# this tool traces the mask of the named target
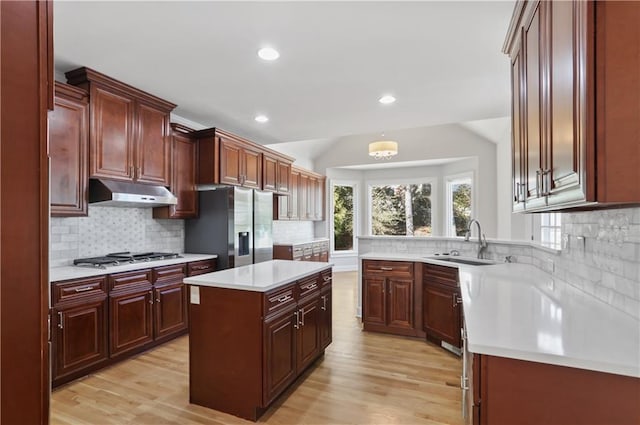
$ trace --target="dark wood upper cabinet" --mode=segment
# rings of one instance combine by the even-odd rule
[[[290,193],[291,167],[292,162],[290,158],[264,151],[263,154],[263,190],[274,192],[281,195],[286,195]]]
[[[632,184],[640,180],[640,145],[637,138],[640,133],[640,103],[636,100],[640,88],[640,56],[627,53],[640,49],[640,2],[544,1],[524,1],[516,5],[503,51],[511,56],[513,140],[513,197],[514,211],[539,211],[577,208],[588,209],[618,205],[640,203],[640,185]]]
[[[85,67],[65,73],[70,84],[83,88],[89,92],[90,112],[90,177],[97,177],[169,186],[170,162],[169,116],[175,105],[95,71]]]
[[[197,174],[197,144],[192,135],[194,131],[178,124],[172,124],[171,149],[171,178],[170,189],[174,195],[178,198],[178,204],[171,206],[154,208],[153,213],[153,218],[196,218],[198,215],[198,195],[196,186]]]
[[[49,145],[50,167],[50,192],[51,216],[64,217],[87,215],[87,191],[88,175],[87,171],[89,131],[89,109],[87,92],[76,87],[56,82],[55,89],[54,110],[49,113]]]
[[[259,149],[252,146],[248,143],[234,137],[224,135],[220,137],[220,183],[225,184],[235,185],[258,189],[262,189],[262,155]]]

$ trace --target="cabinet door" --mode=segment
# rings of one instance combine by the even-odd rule
[[[460,306],[458,302],[459,294],[457,288],[451,288],[441,285],[425,283],[424,288],[423,300],[424,304],[423,314],[425,331],[429,334],[457,347],[461,347],[460,333],[461,325],[461,313]]]
[[[316,212],[317,190],[318,188],[317,183],[318,179],[313,176],[309,176],[307,184],[307,215],[308,219],[313,220],[317,219],[316,215],[317,211]]]
[[[241,147],[236,143],[220,136],[219,142],[220,146],[220,184],[241,185],[241,177],[242,173],[241,168]]]
[[[542,88],[541,81],[542,57],[541,28],[543,24],[541,17],[542,13],[541,6],[544,2],[539,2],[529,24],[525,26],[523,43],[525,56],[524,83],[525,92],[523,101],[525,108],[525,139],[526,143],[525,152],[525,175],[527,208],[544,205],[540,184],[543,165],[543,157],[542,104]]]
[[[257,150],[246,147],[242,149],[241,155],[242,169],[243,170],[242,185],[249,188],[260,189],[262,188],[262,153]]]
[[[151,289],[132,293],[115,295],[110,295],[110,355],[113,357],[142,346],[153,340],[153,322],[152,318],[153,314],[153,293]]]
[[[287,162],[283,161],[277,161],[276,184],[276,191],[281,194],[290,194],[291,169],[291,164]]]
[[[290,195],[287,202],[288,206],[288,215],[289,219],[294,220],[300,219],[298,204],[299,204],[300,173],[298,171],[292,170],[290,183],[291,183],[290,191]]]
[[[578,62],[578,50],[586,51],[586,34],[582,38],[577,25],[581,18],[578,13],[587,6],[578,2],[549,2],[546,8],[549,14],[550,32],[549,102],[550,128],[549,146],[544,174],[544,192],[550,195],[549,204],[559,204],[565,202],[585,201],[586,197],[585,189],[580,178],[581,168],[584,164],[581,153],[584,151],[586,123],[583,122],[585,115],[578,100],[585,97],[584,92],[578,97],[578,90],[587,90],[578,84],[581,80],[576,65],[585,66]]]
[[[522,211],[525,207],[525,192],[526,188],[525,181],[523,177],[524,167],[524,154],[523,149],[525,145],[524,140],[524,135],[522,131],[522,83],[523,79],[522,68],[522,52],[519,41],[514,52],[511,53],[511,72],[512,94],[512,153],[513,211]]]
[[[296,377],[297,326],[296,316],[297,310],[293,309],[271,318],[265,321],[264,325],[263,368],[263,405],[267,405],[285,389]]]
[[[198,194],[196,190],[196,144],[188,137],[179,134],[173,136],[172,145],[172,176],[171,189],[178,199],[177,205],[170,207],[170,218],[197,218],[198,214]]]
[[[155,338],[158,339],[168,336],[186,329],[187,325],[187,316],[185,308],[185,301],[186,297],[184,283],[175,284],[154,288],[155,295],[154,306],[155,311],[154,315],[155,319]]]
[[[53,342],[54,357],[53,370],[53,380],[57,379],[105,361],[108,357],[107,332],[107,302],[105,297],[97,299],[87,300],[81,304],[71,307],[54,308],[53,326],[55,330]]]
[[[366,323],[384,325],[386,324],[386,308],[385,283],[386,279],[383,277],[371,277],[365,276],[364,281],[363,320]]]
[[[309,204],[308,202],[309,188],[309,175],[300,172],[299,176],[298,199],[298,216],[300,220],[309,220],[309,212],[308,208]]]
[[[263,181],[262,190],[274,192],[278,191],[277,190],[277,177],[278,161],[274,158],[266,154],[263,154]]]
[[[91,120],[90,143],[90,177],[103,177],[120,180],[132,180],[134,176],[134,145],[133,141],[134,105],[133,99],[104,90],[94,84],[91,89]]]
[[[321,306],[320,346],[320,349],[323,350],[332,343],[332,293],[330,289],[327,291],[323,291],[320,298]]]
[[[388,316],[387,325],[392,328],[410,329],[414,328],[414,280],[404,280],[390,277],[387,280]]]
[[[299,306],[299,326],[297,340],[297,358],[296,365],[299,372],[303,370],[315,360],[320,353],[321,304],[319,297],[315,298]]]
[[[170,152],[171,142],[169,136],[169,113],[155,108],[149,105],[142,103],[137,103],[136,114],[137,118],[136,157],[136,164],[135,177],[136,181],[144,183],[151,183],[166,186],[170,184]]]
[[[89,120],[89,108],[85,93],[84,100],[78,100],[60,96],[57,91],[55,99],[53,112],[49,113],[50,184],[51,216],[87,216],[87,174],[89,134],[88,130]]]

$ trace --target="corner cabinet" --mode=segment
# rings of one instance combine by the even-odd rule
[[[640,130],[640,103],[636,100],[640,88],[640,56],[626,53],[640,49],[640,2],[551,1],[524,1],[516,5],[503,51],[511,57],[512,97],[513,211],[542,211],[574,208],[589,209],[605,206],[640,203],[640,186],[631,183],[640,181],[640,144],[636,143]]]
[[[428,339],[442,341],[458,348],[462,348],[461,336],[462,320],[461,297],[458,279],[458,268],[425,264],[423,268],[423,277],[422,282],[424,295],[423,310],[424,328]]]
[[[362,307],[363,329],[367,331],[375,331],[410,336],[424,336],[422,329],[422,287],[415,284],[416,269],[420,272],[422,265],[410,262],[371,260],[363,260],[362,285],[363,302]]]
[[[156,97],[88,68],[84,67],[65,73],[70,84],[81,87],[89,92],[90,112],[90,177],[130,181],[168,186],[170,182],[170,144],[169,131],[170,113],[176,105]]]
[[[86,91],[69,85],[56,82],[55,87],[54,110],[49,113],[49,144],[50,166],[50,194],[51,216],[56,217],[86,216],[88,212],[87,187],[88,181],[88,173],[87,169],[89,146],[89,110],[88,95]]]

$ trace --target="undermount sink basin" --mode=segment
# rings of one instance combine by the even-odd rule
[[[496,263],[487,260],[479,260],[467,259],[452,257],[426,257],[426,258],[435,260],[469,265],[480,266],[492,265]]]

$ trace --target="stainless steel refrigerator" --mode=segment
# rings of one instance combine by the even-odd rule
[[[191,253],[217,254],[217,268],[218,270],[271,260],[273,256],[272,223],[273,217],[273,193],[238,187],[217,187],[212,190],[199,191],[199,218],[185,220],[185,251]]]

